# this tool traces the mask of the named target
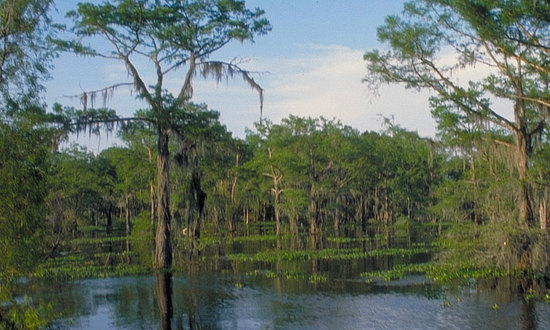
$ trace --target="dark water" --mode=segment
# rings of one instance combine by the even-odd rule
[[[396,282],[370,284],[359,280],[344,280],[332,279],[324,283],[312,283],[305,281],[276,278],[271,279],[264,276],[228,276],[211,274],[189,275],[161,275],[85,280],[54,285],[36,286],[27,294],[34,299],[54,302],[58,313],[65,315],[54,323],[54,328],[95,329],[188,329],[193,328],[214,329],[218,328],[233,329],[550,329],[550,305],[540,301],[528,301],[502,288],[487,290],[478,287],[460,288],[451,290],[428,284],[422,277],[412,277]]]
[[[504,329],[550,329],[550,305],[540,300],[526,298],[518,293],[538,289],[537,294],[546,294],[546,286],[533,283],[521,286],[508,279],[493,280],[466,287],[444,287],[430,283],[420,276],[410,277],[398,281],[369,283],[360,277],[361,272],[390,269],[396,265],[428,262],[432,255],[423,252],[413,256],[384,256],[342,260],[267,261],[231,261],[227,256],[235,253],[252,255],[260,251],[277,251],[284,253],[297,250],[341,249],[356,249],[363,252],[392,247],[407,248],[428,241],[436,234],[430,228],[418,230],[382,231],[373,230],[365,236],[351,232],[342,233],[343,237],[357,237],[355,241],[339,244],[337,240],[306,238],[302,239],[221,241],[205,247],[202,256],[207,257],[196,267],[181,265],[181,269],[190,269],[186,273],[84,280],[60,283],[21,283],[16,290],[20,302],[26,296],[36,303],[53,302],[57,318],[51,327],[63,329]],[[105,252],[104,248],[85,244],[77,249],[89,253],[85,260],[93,260],[95,252]],[[108,252],[123,250],[128,246],[120,242],[120,246],[108,245]],[[101,264],[105,263],[105,254],[99,254]]]

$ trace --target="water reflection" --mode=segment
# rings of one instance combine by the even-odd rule
[[[208,258],[203,262],[186,265],[187,273],[162,273],[151,276],[85,280],[65,283],[22,286],[19,291],[43,301],[55,301],[57,310],[63,317],[54,324],[54,328],[94,329],[99,328],[133,329],[262,328],[382,328],[441,328],[474,329],[480,328],[515,329],[550,328],[550,305],[532,300],[527,301],[518,293],[547,292],[545,288],[536,283],[517,283],[505,278],[494,281],[481,282],[475,287],[462,287],[452,291],[430,284],[422,277],[410,277],[399,281],[366,283],[358,275],[366,271],[389,269],[398,264],[429,261],[430,255],[426,253],[410,257],[396,256],[381,256],[340,260],[325,259],[253,261],[233,261],[226,257],[231,254],[250,254],[272,250],[283,251],[333,249],[354,249],[366,253],[375,249],[391,247],[410,247],[433,236],[429,231],[405,227],[391,232],[386,228],[374,228],[363,235],[362,228],[344,230],[345,239],[353,236],[354,240],[334,240],[322,235],[300,235],[291,239],[281,238],[266,240],[226,240],[207,246],[203,252]],[[118,250],[125,247],[112,245]]]
[[[536,324],[536,320],[535,305],[532,301],[528,301],[522,300],[521,303],[520,314],[521,328],[526,330],[529,329],[535,329],[537,328]]]
[[[172,292],[172,274],[168,272],[164,272],[156,275],[156,281],[155,294],[159,311],[160,319],[160,328],[164,330],[171,330],[171,324],[173,315]]]
[[[351,279],[332,280],[325,283],[310,283],[303,281],[257,276],[244,276],[209,274],[178,274],[163,273],[152,276],[86,280],[68,283],[56,288],[49,286],[27,288],[26,293],[33,298],[56,302],[57,311],[65,316],[54,324],[54,328],[95,329],[112,328],[123,329],[148,328],[157,329],[240,328],[310,328],[331,329],[366,328],[387,329],[410,328],[434,328],[475,329],[481,327],[491,329],[550,329],[550,305],[533,299],[528,301],[506,288],[510,283],[500,282],[494,290],[489,286],[459,288],[452,292],[430,284],[419,276],[398,281],[373,284]]]

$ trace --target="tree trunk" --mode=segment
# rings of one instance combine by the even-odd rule
[[[544,200],[540,202],[539,213],[540,225],[540,229],[542,230],[546,230],[548,224],[548,220],[547,203],[545,198]]]
[[[157,211],[158,217],[155,244],[155,249],[154,268],[170,268],[172,264],[171,235],[170,230],[171,217],[170,208],[170,192],[169,169],[169,164],[168,133],[166,128],[158,127],[158,159],[157,163],[158,177],[158,187],[157,198],[158,204]]]
[[[310,189],[310,193],[309,200],[310,198],[309,210],[310,232],[311,235],[316,235],[318,232],[318,215],[317,200],[317,196],[315,190],[315,185],[313,184]]]
[[[341,194],[338,191],[336,198],[336,207],[334,215],[334,220],[333,224],[335,235],[338,235],[339,231],[340,224],[342,216],[342,214],[341,210],[343,207],[343,203]]]
[[[131,233],[130,212],[130,196],[126,196],[125,207],[125,215],[126,235],[126,253],[127,262],[129,265],[131,261],[130,254],[130,237]]]
[[[278,190],[277,186],[275,186],[274,195],[274,206],[273,204],[274,215],[276,226],[276,235],[280,235],[281,233],[280,211],[280,207],[279,203],[280,197],[280,190]]]
[[[201,224],[201,220],[204,209],[206,198],[206,194],[201,188],[201,179],[200,174],[197,168],[193,166],[190,188],[190,206],[188,212],[188,223],[189,233],[196,239],[200,239]]]
[[[151,179],[150,184],[150,216],[151,224],[153,227],[154,228],[156,213],[156,204],[155,193],[154,180]]]
[[[130,236],[131,232],[130,213],[130,196],[126,196],[125,203],[125,223],[126,235],[127,237]]]
[[[201,189],[201,175],[199,169],[197,149],[195,145],[191,145],[187,151],[187,156],[189,160],[189,164],[191,167],[191,180],[189,188],[189,203],[187,224],[190,235],[195,239],[200,239],[201,224],[201,220],[205,205],[207,194]],[[229,216],[232,217],[233,213]]]
[[[518,70],[516,79],[514,79],[513,84],[516,90],[516,98],[514,106],[514,117],[517,128],[514,133],[517,145],[517,162],[519,185],[520,183],[518,200],[520,209],[520,220],[523,225],[529,227],[533,225],[533,211],[531,206],[530,197],[529,186],[527,181],[529,165],[530,143],[530,139],[527,126],[527,119],[526,106],[524,100],[524,89],[522,81],[522,63],[518,58]]]
[[[112,231],[112,211],[113,207],[112,202],[109,202],[109,205],[107,213],[106,231],[107,234],[110,235]]]
[[[298,234],[298,212],[294,210],[289,217],[290,231],[292,235],[297,236]]]
[[[516,123],[518,124],[518,128],[515,133],[515,135],[517,146],[517,164],[519,184],[519,192],[518,200],[520,211],[520,220],[523,225],[530,227],[533,221],[533,213],[530,200],[530,194],[528,182],[527,183],[529,164],[529,137],[527,132],[527,128],[525,114],[525,107],[522,101],[516,101],[515,109]]]
[[[151,177],[150,180],[149,184],[150,188],[150,218],[152,227],[154,228],[156,212],[155,191],[154,181],[154,177]],[[152,163],[152,150],[146,146],[144,147],[147,149],[148,155],[148,159],[149,163]]]

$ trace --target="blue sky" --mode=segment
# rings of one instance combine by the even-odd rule
[[[365,51],[379,47],[376,36],[376,29],[387,15],[399,13],[403,6],[403,0],[348,0],[342,1],[320,0],[247,0],[247,6],[263,8],[273,27],[271,32],[256,39],[255,43],[231,44],[218,53],[214,58],[228,60],[237,57],[243,59],[245,69],[261,72],[256,79],[265,89],[264,116],[276,123],[290,114],[315,117],[335,118],[362,131],[368,130],[381,131],[380,116],[393,117],[395,122],[408,129],[417,131],[424,136],[434,136],[435,125],[429,113],[427,94],[408,91],[399,86],[385,86],[376,93],[368,90],[361,80],[368,72],[362,58]],[[48,84],[47,103],[51,104],[56,101],[66,105],[79,106],[78,102],[61,96],[77,94],[83,90],[93,90],[118,82],[130,81],[122,64],[99,59],[84,58],[66,54],[56,61],[52,80]],[[235,136],[244,137],[246,127],[251,127],[259,118],[259,101],[256,93],[239,81],[232,81],[218,85],[212,81],[196,79],[193,102],[208,104],[210,108],[221,112],[221,120]],[[127,90],[120,90],[107,105],[122,115],[131,115],[139,106]],[[73,2],[57,3],[60,16],[70,8]],[[168,77],[168,86],[181,84],[181,77]]]

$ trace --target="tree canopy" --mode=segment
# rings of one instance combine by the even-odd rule
[[[49,43],[49,39],[55,32],[57,28],[49,19],[49,10],[54,0],[1,0],[0,5],[0,90],[2,98],[1,106],[7,100],[16,100],[26,99],[30,101],[36,101],[43,91],[42,83],[44,79],[48,77],[50,66],[50,61],[55,54],[55,50]]]
[[[260,94],[260,104],[263,104],[263,89],[255,82],[250,73],[233,62],[210,60],[211,56],[232,41],[253,41],[255,36],[264,34],[270,30],[269,22],[263,17],[265,13],[261,9],[250,10],[245,7],[244,1],[229,0],[187,1],[174,0],[148,1],[113,0],[98,5],[87,3],[79,4],[77,11],[67,13],[75,22],[73,30],[79,39],[57,42],[61,47],[83,55],[100,57],[123,62],[133,82],[129,83],[124,82],[89,93],[84,93],[82,97],[84,108],[88,105],[88,95],[92,101],[99,92],[105,97],[109,92],[123,85],[131,85],[148,106],[147,119],[157,127],[157,210],[158,217],[157,226],[155,264],[157,268],[169,268],[172,262],[170,235],[170,224],[171,220],[169,142],[170,133],[185,143],[186,127],[181,126],[180,115],[190,106],[188,102],[193,93],[192,78],[199,73],[205,77],[213,76],[217,81],[239,75]],[[165,80],[168,74],[182,74],[179,69],[186,68],[178,93],[174,96],[165,89]],[[82,39],[98,37],[109,45],[110,50],[104,50],[100,47],[91,48],[82,44]],[[153,83],[146,83],[146,74],[151,71],[155,72]]]
[[[523,224],[533,224],[533,207],[528,185],[529,160],[535,138],[546,126],[549,96],[548,83],[548,50],[550,30],[547,15],[550,5],[544,1],[465,1],[425,0],[406,3],[402,16],[390,16],[378,30],[379,39],[390,47],[385,51],[375,50],[365,53],[369,74],[364,80],[376,86],[381,83],[403,83],[407,88],[428,89],[436,93],[431,99],[432,109],[442,133],[463,134],[467,127],[477,127],[484,131],[502,129],[505,134],[494,134],[489,137],[497,143],[508,144],[516,160],[517,182],[517,199]],[[503,110],[499,103],[502,98],[508,100],[509,108]],[[506,110],[511,110],[513,116],[508,116]],[[508,139],[509,135],[513,138],[513,144]]]

